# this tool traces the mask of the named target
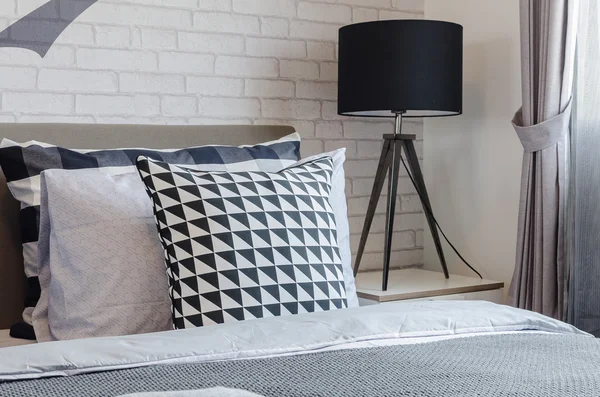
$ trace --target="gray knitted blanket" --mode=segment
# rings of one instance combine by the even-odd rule
[[[293,356],[193,364],[166,365],[97,373],[67,377],[0,383],[0,396],[12,397],[21,396],[117,396],[130,393],[157,391],[192,390],[220,386],[250,391],[268,397],[308,397],[393,396],[446,397],[457,396],[500,397],[504,396],[543,397],[551,396],[570,397],[600,396],[600,340],[583,336],[532,334],[520,334],[473,337],[421,344],[333,351]]]

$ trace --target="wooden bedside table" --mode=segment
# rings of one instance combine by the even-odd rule
[[[442,273],[418,269],[390,270],[388,291],[381,291],[382,271],[359,273],[356,279],[356,285],[360,306],[403,300],[432,300],[436,299],[449,300],[484,300],[502,304],[504,300],[504,283],[495,281],[456,275],[450,275],[450,279],[446,280]]]
[[[12,339],[9,335],[9,330],[0,330],[0,348],[17,346],[31,344],[36,343],[35,341],[25,340],[13,338]]]

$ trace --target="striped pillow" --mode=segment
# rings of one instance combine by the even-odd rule
[[[276,172],[296,162],[299,158],[300,136],[295,133],[278,140],[253,146],[205,146],[182,149],[168,149],[164,150],[142,149],[74,150],[34,141],[20,144],[4,138],[0,144],[0,165],[5,175],[11,194],[21,203],[20,220],[23,247],[24,267],[27,283],[23,316],[24,323],[17,324],[11,328],[11,336],[30,339],[34,337],[31,321],[32,312],[40,297],[40,292],[37,243],[39,230],[40,178],[41,172],[48,169],[79,169],[100,168],[114,175],[135,172],[135,161],[140,154],[162,161],[204,171],[253,171]]]

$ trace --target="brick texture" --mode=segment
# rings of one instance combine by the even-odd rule
[[[23,49],[0,48],[0,122],[148,123],[165,124],[285,124],[294,126],[303,137],[302,155],[306,156],[343,147],[347,149],[347,187],[352,247],[356,250],[381,148],[381,135],[392,131],[392,122],[340,117],[337,113],[337,30],[345,24],[382,19],[423,19],[424,0],[111,0],[97,2],[79,17],[58,39],[44,59]],[[405,172],[401,170],[392,260],[393,267],[412,267],[422,265],[424,219],[418,198]],[[386,198],[384,194],[378,208],[361,269],[381,268]],[[0,7],[0,29],[30,12],[45,1],[2,0]],[[404,133],[417,134],[416,151],[422,156],[422,122],[406,121]]]

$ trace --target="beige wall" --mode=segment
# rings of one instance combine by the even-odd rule
[[[451,21],[464,25],[464,114],[460,117],[425,120],[424,169],[433,207],[440,223],[460,252],[488,278],[509,282],[514,268],[522,147],[509,121],[521,104],[520,75],[519,4],[517,0],[492,1],[488,0],[426,0],[425,18]],[[435,269],[439,268],[437,255],[426,230],[424,267]],[[472,275],[445,244],[451,273]]]

